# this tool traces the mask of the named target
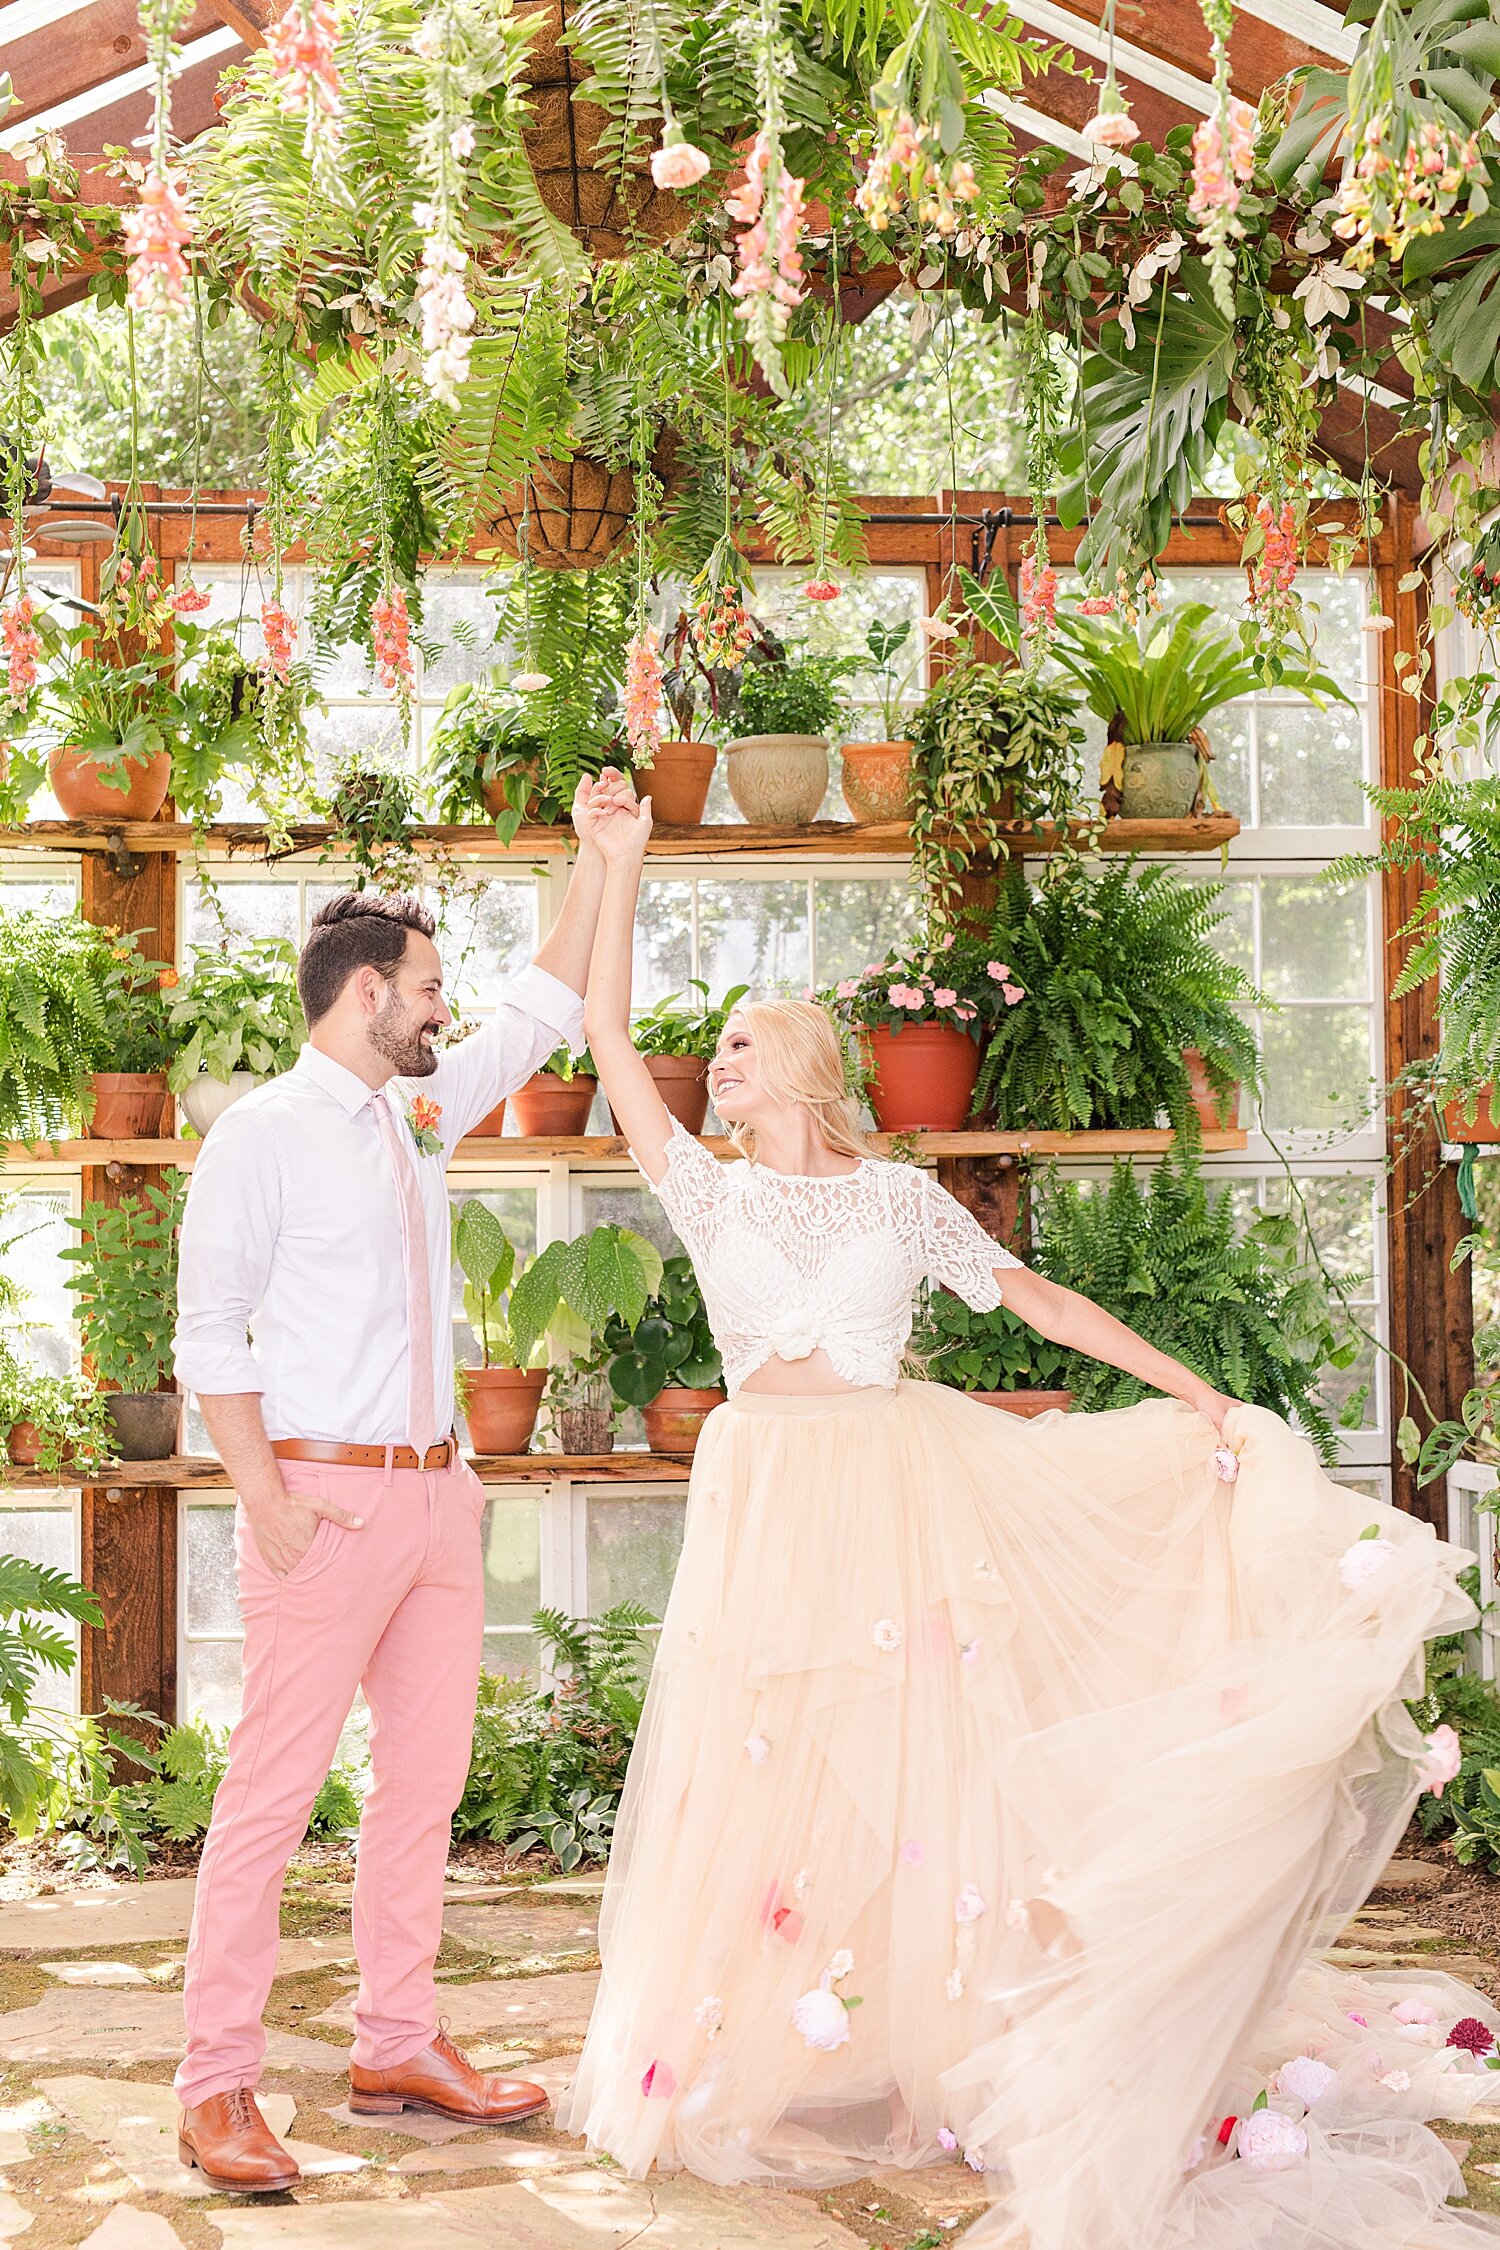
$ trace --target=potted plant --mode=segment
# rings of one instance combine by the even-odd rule
[[[852,667],[848,658],[800,656],[768,638],[756,646],[774,652],[744,666],[733,720],[739,731],[727,745],[728,781],[732,798],[746,821],[756,825],[802,826],[816,819],[828,787],[828,740],[844,720],[848,702],[842,684]]]
[[[262,938],[240,941],[232,954],[227,945],[198,949],[193,965],[166,997],[168,1028],[178,1046],[169,1071],[169,1082],[195,1132],[205,1135],[223,1110],[257,1084],[292,1067],[307,1034],[295,982],[296,953],[287,940]]]
[[[6,1459],[15,1467],[39,1470],[44,1475],[56,1475],[65,1470],[90,1471],[116,1456],[116,1429],[105,1398],[79,1373],[53,1374],[28,1364],[0,1337],[0,1443]]]
[[[545,1396],[561,1452],[571,1457],[596,1457],[613,1452],[617,1414],[609,1384],[609,1354],[602,1338],[581,1323],[585,1338],[581,1348],[570,1350],[553,1362],[548,1374]]]
[[[110,1034],[102,982],[100,932],[76,917],[0,908],[0,1138],[35,1142],[62,1138],[76,1130],[90,1106],[88,1088],[95,1065],[108,1057]]]
[[[882,734],[879,740],[846,742],[842,747],[841,789],[856,826],[908,821],[912,807],[912,740],[902,731],[906,700],[921,668],[923,648],[920,638],[907,663],[898,662],[913,640],[913,628],[909,618],[892,627],[877,619],[870,624],[865,638],[871,662],[867,668],[876,685],[876,705]]]
[[[710,1004],[705,980],[689,979],[689,987],[699,998],[684,1004],[680,994],[669,994],[635,1019],[632,1035],[667,1108],[691,1133],[702,1133],[708,1109],[707,1064],[715,1051],[727,1017],[749,987],[743,984],[733,987],[719,1004]],[[621,1129],[611,1110],[611,1120],[617,1135]]]
[[[667,644],[661,692],[678,735],[661,741],[647,757],[637,748],[634,759],[639,794],[651,796],[654,820],[666,826],[696,826],[702,823],[718,754],[714,742],[694,736],[701,693],[711,723],[720,723],[734,706],[740,680],[737,671],[706,665],[698,649],[687,610],[680,610]]]
[[[168,1028],[164,996],[179,980],[169,965],[142,958],[137,935],[99,929],[98,977],[108,1029],[108,1056],[113,1068],[91,1073],[92,1112],[84,1129],[90,1137],[116,1139],[152,1138],[161,1132],[170,1101],[167,1071],[175,1049]]]
[[[538,1336],[524,1353],[517,1350],[505,1301],[517,1269],[516,1252],[495,1214],[476,1197],[455,1208],[453,1223],[453,1251],[464,1278],[463,1304],[481,1352],[480,1365],[459,1369],[459,1402],[467,1418],[472,1449],[481,1454],[516,1455],[528,1450],[547,1377],[546,1367],[534,1354]]]
[[[955,663],[929,691],[912,724],[913,768],[911,825],[914,872],[940,916],[949,917],[962,894],[964,876],[976,861],[996,862],[1007,854],[1006,827],[1065,823],[1082,782],[1079,755],[1084,739],[1073,692],[1064,681],[1042,678],[1029,671],[965,659]]]
[[[1072,1405],[1072,1393],[1051,1383],[1067,1362],[1065,1350],[1043,1338],[1003,1306],[987,1312],[975,1311],[946,1288],[925,1291],[914,1326],[911,1353],[927,1378],[954,1387],[979,1400],[1027,1418],[1052,1410],[1066,1410]]]
[[[1137,628],[1059,615],[1052,654],[1080,685],[1089,706],[1111,729],[1100,775],[1106,789],[1117,791],[1120,817],[1158,820],[1188,818],[1200,809],[1208,784],[1209,750],[1204,723],[1228,702],[1271,684],[1235,632],[1219,621],[1208,603],[1190,603],[1177,613],[1143,619]],[[1276,688],[1303,695],[1320,706],[1325,696],[1347,703],[1343,690],[1324,674],[1274,666]]]
[[[577,1137],[586,1134],[589,1116],[598,1085],[597,1072],[587,1049],[575,1057],[566,1046],[558,1048],[542,1068],[508,1098],[518,1131],[525,1137]]]
[[[359,871],[356,881],[361,890],[372,877],[378,885],[396,863],[403,881],[410,850],[410,832],[417,821],[413,777],[359,751],[352,751],[337,760],[325,808],[329,820]]]
[[[510,843],[524,821],[541,819],[540,804],[546,784],[546,742],[525,697],[506,685],[500,668],[493,669],[484,683],[465,682],[451,689],[434,728],[430,746],[428,776],[439,821],[458,825],[482,816],[492,820],[502,840]]]
[[[915,938],[821,996],[824,1003],[849,1033],[858,1074],[881,1131],[959,1130],[969,1116],[984,1030],[998,1007],[1020,1004],[1025,994],[1012,984],[1003,989],[986,973],[986,951],[971,935]]]
[[[632,1331],[617,1321],[606,1330],[605,1342],[613,1350],[608,1381],[620,1402],[641,1408],[649,1448],[654,1453],[691,1454],[705,1418],[725,1399],[722,1360],[713,1340],[702,1296],[690,1259],[678,1255],[665,1261],[656,1293]]]
[[[105,1403],[122,1460],[156,1460],[176,1452],[183,1400],[175,1388],[163,1392],[158,1386],[172,1375],[172,1338],[176,1308],[178,1237],[187,1179],[179,1172],[169,1171],[161,1188],[151,1186],[113,1206],[91,1201],[71,1223],[81,1240],[58,1254],[73,1268],[65,1284],[77,1301],[82,1349],[97,1384],[110,1387]]]
[[[1082,859],[1058,858],[1032,883],[1018,866],[1009,871],[983,942],[986,971],[1001,992],[1024,990],[1027,1004],[998,1010],[987,1031],[973,1108],[1003,1130],[1130,1130],[1155,1128],[1163,1116],[1188,1146],[1199,1146],[1203,1127],[1232,1122],[1243,1084],[1256,1092],[1260,1081],[1258,1049],[1246,1012],[1274,1005],[1213,944],[1224,886],[1182,882],[1166,867],[1116,861],[1096,873]]]

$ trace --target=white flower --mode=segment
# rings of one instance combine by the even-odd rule
[[[472,156],[475,146],[475,134],[472,122],[465,120],[455,127],[449,138],[450,153],[456,161],[464,161]]]
[[[1363,619],[1360,628],[1362,633],[1377,635],[1394,630],[1395,620],[1390,616],[1381,612],[1372,612]]]
[[[771,1744],[765,1736],[759,1733],[754,1733],[745,1739],[744,1749],[752,1765],[762,1765],[770,1754]]]
[[[976,2173],[983,2173],[987,2167],[984,2146],[975,2146],[964,2149],[964,2163]]]
[[[1298,2055],[1282,2065],[1276,2076],[1276,2087],[1279,2092],[1301,2102],[1304,2108],[1311,2109],[1339,2084],[1338,2073],[1327,2065],[1307,2055]]]
[[[850,2035],[848,2010],[837,1994],[827,1990],[817,1989],[803,1994],[795,2002],[792,2013],[793,2026],[809,2048],[830,2053],[848,2042]]]
[[[1232,1448],[1226,1444],[1221,1444],[1215,1450],[1212,1456],[1213,1465],[1219,1480],[1228,1483],[1233,1483],[1238,1479],[1240,1465],[1238,1456]]]
[[[1008,1927],[1022,1929],[1029,1927],[1029,1908],[1024,1901],[1018,1899],[1011,1901],[1006,1910],[1005,1920]]]
[[[1344,319],[1350,311],[1350,292],[1363,288],[1365,276],[1332,260],[1327,260],[1311,269],[1293,291],[1293,299],[1301,302],[1309,326],[1317,327],[1335,315]]]
[[[971,1884],[963,1886],[954,1899],[954,1918],[959,1925],[964,1926],[974,1923],[987,1911],[986,1902],[976,1886]]]
[[[963,1974],[960,1969],[956,1968],[950,1972],[945,1982],[945,1989],[948,2000],[955,2002],[963,1997],[965,1986]]]
[[[1357,1590],[1376,1574],[1397,1551],[1395,1543],[1384,1537],[1358,1539],[1344,1551],[1339,1560],[1339,1574],[1342,1585],[1349,1590]]]
[[[1376,2082],[1394,2092],[1404,2092],[1409,2091],[1412,2083],[1410,2073],[1401,2069],[1394,2069],[1381,2075]]]
[[[551,675],[538,671],[524,671],[514,675],[510,684],[519,692],[526,693],[539,692],[551,684]]]
[[[828,1975],[835,1983],[853,1973],[855,1963],[851,1949],[844,1948],[837,1951],[832,1957],[828,1965]]]
[[[1134,350],[1137,339],[1135,323],[1132,309],[1127,302],[1122,301],[1118,309],[1118,323],[1127,349]]]
[[[894,1653],[902,1647],[904,1637],[900,1627],[894,1620],[887,1618],[877,1622],[873,1629],[872,1638],[876,1647],[884,1653]]]
[[[1192,2145],[1182,2166],[1182,2170],[1185,2174],[1195,2169],[1202,2161],[1207,2151],[1207,2136],[1201,2133]]]
[[[716,2038],[723,2025],[724,2015],[722,1999],[716,1995],[708,1995],[701,2000],[694,2011],[695,2020],[705,2031],[707,2039],[711,2042]]]
[[[1144,306],[1151,298],[1156,280],[1163,272],[1174,273],[1178,270],[1186,244],[1182,236],[1174,231],[1144,253],[1132,268],[1127,285],[1126,301],[1130,307]]]
[[[1308,2138],[1303,2126],[1269,2108],[1253,2112],[1239,2121],[1237,2154],[1252,2171],[1277,2172],[1293,2169],[1307,2156]]]
[[[957,637],[958,627],[950,621],[934,614],[922,616],[918,621],[919,628],[927,640],[933,643],[949,641]]]

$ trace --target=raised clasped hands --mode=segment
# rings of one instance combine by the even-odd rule
[[[614,768],[605,768],[597,778],[583,777],[578,784],[572,807],[573,824],[581,841],[596,848],[605,859],[617,862],[643,858],[652,825],[650,798],[637,801],[629,778]]]

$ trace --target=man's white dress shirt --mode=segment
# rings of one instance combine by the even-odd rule
[[[582,1045],[582,999],[549,973],[532,964],[510,981],[494,1014],[473,1036],[443,1055],[431,1077],[394,1080],[379,1094],[341,1065],[307,1045],[292,1070],[235,1103],[215,1122],[194,1167],[180,1243],[176,1369],[183,1387],[201,1395],[260,1393],[269,1437],[379,1444],[407,1442],[408,1362],[405,1271],[397,1189],[371,1102],[388,1100],[417,1175],[424,1215],[432,1302],[433,1393],[441,1433],[453,1395],[450,1222],[445,1169],[447,1153],[499,1100],[520,1085],[561,1045]],[[414,1096],[439,1103],[442,1152],[424,1156],[413,1141],[406,1109]]]

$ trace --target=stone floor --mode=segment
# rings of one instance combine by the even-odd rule
[[[25,2250],[277,2250],[600,2250],[651,2241],[683,2250],[927,2250],[961,2239],[984,2202],[983,2183],[958,2163],[921,2174],[884,2173],[819,2197],[718,2189],[683,2177],[632,2183],[542,2122],[484,2134],[408,2113],[389,2131],[348,2113],[341,2067],[354,1980],[347,1881],[336,1872],[299,1867],[287,1891],[263,2102],[269,2118],[297,2155],[305,2176],[295,2194],[249,2202],[213,2194],[177,2163],[171,2074],[180,2034],[181,1975],[192,1896],[191,1877],[0,1902],[0,2247],[25,2236]],[[596,1968],[598,1885],[454,1882],[445,1908],[444,2011],[475,2059],[523,2070],[555,2093],[567,2080],[585,2026]],[[1331,1957],[1348,1963],[1441,1964],[1500,1994],[1500,1949],[1456,1934],[1451,1906],[1475,1881],[1440,1860],[1399,1860]],[[1473,2206],[1500,2211],[1500,2084],[1493,2108],[1467,2126],[1461,2148]]]

